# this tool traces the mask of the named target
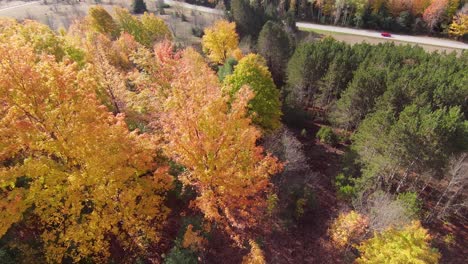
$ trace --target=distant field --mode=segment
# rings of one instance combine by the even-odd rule
[[[437,46],[435,45],[417,44],[409,42],[396,40],[389,38],[388,39],[354,35],[340,32],[335,32],[323,30],[315,29],[299,28],[299,30],[303,31],[316,33],[325,36],[331,36],[337,40],[352,44],[360,43],[365,42],[371,44],[376,44],[388,42],[393,42],[399,45],[404,45],[411,44],[409,45],[419,46],[429,52],[440,51],[444,51],[448,53],[455,51],[457,52],[461,52],[461,50],[453,48],[443,47]]]

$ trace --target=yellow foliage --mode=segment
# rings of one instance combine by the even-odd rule
[[[244,256],[243,259],[242,264],[266,264],[265,258],[264,257],[263,252],[260,248],[257,243],[251,240],[249,242],[251,249],[248,255]]]
[[[452,23],[449,28],[449,34],[457,37],[461,37],[468,33],[468,14],[465,14],[461,13],[454,17],[454,18]]]
[[[260,223],[262,215],[267,211],[267,196],[270,191],[270,176],[281,170],[281,164],[273,157],[269,155],[265,156],[262,148],[255,145],[260,135],[260,131],[251,125],[251,120],[246,117],[246,104],[252,97],[252,92],[245,88],[239,91],[237,98],[229,107],[229,98],[223,95],[218,78],[214,73],[205,63],[202,57],[191,49],[184,51],[181,59],[177,60],[176,67],[172,67],[172,63],[166,62],[174,72],[171,76],[169,95],[165,103],[165,112],[161,118],[165,138],[167,142],[167,154],[186,167],[187,171],[180,177],[183,183],[194,187],[199,195],[194,202],[208,219],[216,222],[234,236],[240,236],[248,230],[255,228]]]
[[[352,212],[340,214],[338,218],[334,221],[329,231],[330,236],[334,244],[338,247],[344,247],[349,244],[354,243],[365,234],[368,224],[368,219],[364,216],[354,211],[350,211]]]
[[[89,9],[87,18],[90,24],[91,28],[98,32],[109,36],[113,38],[117,37],[119,33],[119,29],[118,29],[117,25],[110,14],[101,6],[93,6]]]
[[[167,174],[167,168],[157,163],[155,157],[158,145],[147,135],[129,132],[122,115],[113,116],[98,100],[95,93],[96,82],[89,66],[79,72],[73,63],[57,62],[53,56],[35,54],[32,47],[13,42],[0,44],[0,129],[0,208],[1,222],[0,235],[4,234],[12,224],[20,220],[26,209],[31,208],[31,212],[39,219],[37,224],[42,231],[41,235],[48,262],[60,262],[66,255],[76,261],[88,256],[102,263],[109,255],[109,235],[113,235],[128,252],[144,251],[150,241],[158,241],[168,210],[164,205],[164,195],[171,185],[171,178]],[[19,177],[27,177],[30,186],[14,186]]]
[[[229,23],[228,21],[224,20],[219,20],[211,27],[205,29],[205,33],[202,39],[202,44],[203,50],[211,61],[219,64],[223,64],[227,58],[231,56],[237,59],[241,57],[242,53],[238,48],[239,37],[235,30],[236,26],[234,22]]]
[[[440,254],[436,249],[430,247],[430,242],[431,238],[426,229],[422,227],[419,221],[415,221],[411,225],[403,227],[401,230],[393,228],[391,228],[381,233],[376,233],[374,237],[362,243],[358,248],[360,252],[360,256],[356,261],[356,263],[363,264],[377,264],[381,263],[396,264],[404,263],[407,264],[435,264],[439,262]]]

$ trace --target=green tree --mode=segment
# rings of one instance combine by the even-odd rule
[[[366,115],[373,110],[378,99],[385,91],[386,87],[385,78],[387,75],[385,69],[373,67],[368,67],[364,63],[355,73],[352,81],[347,89],[343,93],[340,99],[337,103],[336,110],[332,113],[335,123],[336,123],[345,128],[350,129],[356,128],[357,126]]]
[[[98,32],[109,36],[115,38],[118,36],[119,32],[117,25],[111,15],[101,6],[94,6],[89,9],[88,14],[88,18],[92,29]]]
[[[283,83],[285,72],[286,64],[290,54],[291,47],[291,43],[288,35],[282,26],[272,21],[268,21],[263,27],[259,35],[258,43],[257,47],[258,53],[264,57],[271,72],[274,80],[277,85],[281,86]]]
[[[331,38],[326,38],[320,41],[312,43],[306,43],[298,46],[288,63],[286,74],[287,76],[286,89],[285,93],[287,106],[291,108],[306,108],[314,105],[318,95],[319,82],[327,72],[330,62],[347,48],[346,44],[337,41]],[[350,69],[345,69],[349,71]]]
[[[242,37],[248,36],[249,35],[255,39],[258,35],[263,26],[264,20],[264,15],[260,8],[255,8],[250,5],[249,1],[245,0],[231,0],[231,11],[233,18],[237,25],[237,29]]]
[[[218,77],[220,81],[223,81],[227,76],[232,74],[234,70],[235,65],[239,64],[238,63],[238,61],[236,59],[232,58],[228,58],[225,63],[224,65],[219,66],[218,71]]]
[[[249,102],[249,109],[253,122],[266,130],[273,130],[280,127],[281,105],[279,98],[279,92],[274,83],[265,61],[261,56],[253,54],[249,54],[239,61],[238,65],[236,65],[233,74],[228,76],[224,80],[225,88],[232,97],[235,97],[237,92],[245,85],[249,86],[254,91],[255,97]]]
[[[133,36],[137,42],[144,45],[148,48],[152,48],[155,42],[165,39],[171,39],[172,37],[170,30],[162,19],[157,17],[152,14],[145,13],[139,20],[137,16],[131,15],[127,9],[121,8],[115,8],[116,21],[121,31],[126,32]]]
[[[414,223],[400,230],[392,228],[382,233],[376,233],[374,237],[362,243],[358,248],[361,254],[362,255],[355,261],[360,264],[383,263],[402,263],[415,264],[419,263],[436,264],[440,258],[440,253],[434,248],[429,247],[431,238],[426,229],[423,228],[419,222],[414,222]]]

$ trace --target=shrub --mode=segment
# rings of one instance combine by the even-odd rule
[[[167,256],[164,261],[165,264],[178,264],[182,263],[187,264],[198,264],[197,255],[193,250],[183,248],[179,243],[175,243],[177,244],[172,248]]]
[[[315,195],[310,188],[297,185],[295,185],[290,188],[288,200],[289,200],[288,205],[284,214],[287,217],[293,216],[293,220],[298,221],[302,220],[305,216],[317,208],[317,203]]]
[[[421,200],[418,197],[416,192],[406,192],[398,194],[397,199],[406,210],[407,214],[410,218],[415,219],[419,218],[420,212],[421,212],[422,204]]]
[[[339,199],[346,200],[351,200],[354,196],[356,194],[356,190],[354,186],[354,180],[343,173],[339,173],[335,178],[334,184],[337,190],[337,195]]]
[[[322,126],[318,132],[317,131],[316,137],[323,143],[331,145],[336,145],[338,141],[337,137],[331,128],[326,126]]]
[[[199,38],[203,37],[204,33],[204,30],[202,28],[198,26],[195,26],[191,28],[192,32],[193,35]]]

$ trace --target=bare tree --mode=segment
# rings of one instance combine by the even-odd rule
[[[391,194],[382,191],[378,191],[366,197],[362,197],[354,201],[354,207],[361,213],[368,216],[369,222],[369,227],[371,231],[382,231],[390,227],[400,227],[409,224],[412,220],[408,213],[407,209],[398,201],[393,198]]]
[[[451,214],[456,214],[465,219],[466,221],[466,214],[468,195],[465,188],[468,186],[468,153],[464,153],[451,159],[446,179],[449,180],[432,211],[425,220],[430,222],[435,217],[442,219]]]

